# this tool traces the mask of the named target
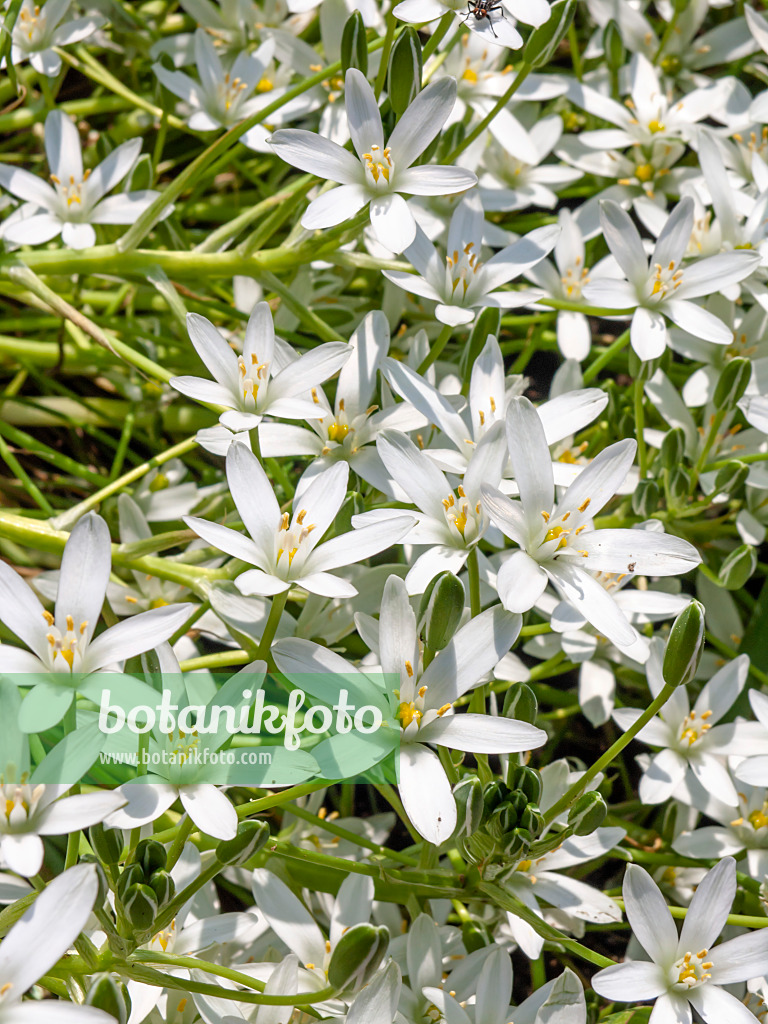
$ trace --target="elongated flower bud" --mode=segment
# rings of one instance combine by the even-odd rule
[[[606,803],[601,794],[595,791],[591,791],[582,795],[571,808],[568,817],[568,825],[576,836],[587,836],[592,834],[604,821],[608,811]]]
[[[752,576],[757,566],[757,551],[752,545],[742,544],[733,551],[724,559],[718,574],[718,579],[722,586],[729,590],[737,590],[743,587]]]
[[[666,683],[677,686],[686,684],[694,677],[703,649],[705,622],[705,609],[701,603],[694,600],[677,617],[671,628],[665,651],[662,670],[663,677]]]
[[[524,61],[534,68],[542,66],[549,62],[566,35],[576,10],[576,0],[559,0],[552,5],[549,19],[542,25],[531,32],[524,50]]]
[[[90,827],[88,834],[90,844],[96,855],[103,864],[112,865],[119,861],[123,846],[123,838],[121,829],[106,828],[101,822]]]
[[[451,640],[459,625],[464,611],[466,597],[463,585],[454,574],[447,571],[438,575],[430,584],[422,599],[420,618],[424,623],[422,633],[426,646],[434,651],[443,650]]]
[[[341,47],[341,58],[342,72],[344,76],[349,68],[357,68],[363,75],[367,75],[368,67],[368,52],[365,26],[359,10],[355,10],[346,21],[342,32]]]
[[[122,901],[123,910],[127,919],[134,928],[140,931],[144,931],[150,928],[158,912],[158,901],[155,892],[147,884],[134,884],[129,887],[124,894]]]
[[[246,862],[265,845],[269,838],[269,827],[266,822],[258,821],[245,821],[238,826],[238,833],[233,839],[220,842],[215,851],[216,858],[220,863],[233,866],[237,866]]]
[[[506,692],[502,710],[502,716],[535,725],[538,709],[538,702],[534,692],[526,683],[516,682],[511,685]]]
[[[135,852],[134,861],[141,866],[146,878],[149,878],[157,870],[165,869],[167,861],[167,854],[163,845],[156,841],[147,839],[140,841],[137,846]]]
[[[127,1024],[131,1011],[131,999],[125,984],[114,976],[108,973],[102,973],[94,976],[85,998],[85,1005],[92,1006],[103,1011],[113,1017],[121,1024]]]
[[[421,42],[415,29],[408,25],[393,45],[388,68],[388,96],[393,110],[399,118],[420,91],[422,84],[423,60]]]
[[[339,993],[361,988],[369,981],[383,961],[389,944],[389,933],[386,928],[363,923],[348,929],[338,942],[332,954],[328,969],[328,981]]]
[[[729,411],[734,409],[737,403],[743,396],[751,378],[752,366],[750,360],[742,357],[738,357],[729,361],[721,372],[714,393],[713,401],[716,409]]]

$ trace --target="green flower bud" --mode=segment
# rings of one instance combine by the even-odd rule
[[[538,703],[534,691],[524,682],[515,682],[510,685],[505,695],[501,714],[506,718],[513,719],[535,725],[538,709]]]
[[[676,686],[687,684],[694,677],[703,649],[705,622],[705,609],[700,602],[693,600],[677,617],[671,628],[665,651],[662,669],[662,674],[666,683]]]
[[[459,626],[465,605],[465,593],[464,588],[458,577],[450,572],[446,571],[436,576],[430,583],[422,599],[419,618],[423,623],[422,634],[426,646],[434,651],[441,651],[447,646]]]
[[[495,840],[484,832],[479,832],[475,834],[459,840],[458,844],[461,849],[462,855],[466,860],[473,864],[477,864],[486,860],[493,855],[495,848]]]
[[[154,891],[158,901],[159,906],[163,906],[171,900],[175,893],[175,883],[170,873],[162,868],[153,873],[148,883],[150,887]]]
[[[215,851],[216,858],[220,863],[232,866],[242,865],[263,848],[269,838],[269,827],[265,821],[246,821],[239,824],[237,834],[233,839],[220,842]]]
[[[136,847],[134,858],[134,862],[141,866],[146,878],[149,878],[156,870],[165,869],[167,862],[167,854],[163,845],[155,840],[146,839],[140,841]]]
[[[99,823],[92,826],[88,831],[89,841],[91,846],[99,860],[104,864],[111,865],[118,863],[123,849],[123,837],[121,829],[108,828]]]
[[[549,19],[539,27],[532,31],[525,46],[524,53],[524,61],[533,68],[541,67],[550,61],[566,35],[576,10],[576,0],[558,0],[552,5]]]
[[[387,89],[391,106],[399,119],[422,88],[423,60],[421,41],[415,29],[409,25],[400,35],[392,47],[388,68]]]
[[[670,472],[667,486],[671,498],[678,501],[687,497],[691,489],[691,475],[683,466],[679,465]]]
[[[509,767],[508,782],[510,788],[522,791],[529,802],[538,806],[542,791],[542,781],[540,773],[531,767],[518,765]]]
[[[721,565],[718,575],[718,580],[722,586],[729,590],[737,590],[742,588],[752,576],[757,566],[757,551],[752,545],[742,544],[734,550],[726,557]]]
[[[85,1005],[92,1006],[110,1015],[121,1024],[127,1024],[131,1011],[131,1000],[126,985],[116,977],[108,973],[101,973],[94,976],[85,998]]]
[[[658,458],[662,468],[671,471],[679,466],[683,459],[685,448],[685,433],[681,427],[677,427],[665,433],[660,449]]]
[[[660,504],[660,489],[656,481],[647,479],[639,481],[632,495],[631,504],[634,514],[642,517],[646,519],[653,515],[658,509]]]
[[[544,821],[543,816],[538,807],[531,803],[529,803],[520,817],[520,826],[530,832],[534,837],[539,835],[544,827]]]
[[[131,863],[126,866],[119,876],[116,886],[116,894],[118,899],[122,899],[123,895],[128,888],[135,884],[142,884],[146,881],[146,877],[140,865],[136,863]]]
[[[478,830],[481,825],[484,811],[483,788],[478,778],[474,776],[468,776],[455,787],[454,794],[457,806],[458,817],[457,834],[465,833],[469,835]]]
[[[751,378],[752,368],[750,360],[742,357],[737,357],[730,360],[722,370],[715,389],[713,403],[718,410],[732,411],[737,403],[743,396]]]
[[[464,921],[462,924],[462,940],[468,954],[490,945],[492,940],[488,931],[485,925],[479,922],[471,921]]]
[[[623,40],[618,25],[614,19],[610,19],[603,30],[603,48],[607,66],[613,71],[618,71],[624,66],[625,60],[625,50]]]
[[[595,791],[591,791],[582,795],[571,808],[568,815],[568,825],[576,836],[587,836],[592,834],[604,821],[608,811],[606,803],[601,794]]]
[[[730,461],[718,471],[715,477],[713,489],[711,493],[715,495],[722,494],[734,495],[744,486],[749,473],[749,466],[739,460],[735,459]]]
[[[147,884],[133,884],[126,890],[121,901],[125,916],[131,925],[139,931],[145,931],[151,928],[158,912],[158,902],[155,892]]]
[[[515,813],[518,817],[523,814],[524,811],[528,804],[528,800],[524,792],[520,790],[516,790],[511,792],[508,800],[502,805],[514,808]]]
[[[504,801],[508,798],[510,792],[507,786],[503,782],[495,781],[485,787],[483,798],[486,813],[490,813],[494,810]]]
[[[368,983],[381,964],[386,954],[389,943],[389,933],[385,926],[378,927],[364,922],[349,928],[342,936],[332,953],[328,969],[328,981],[339,992],[348,992],[361,988]]]
[[[368,67],[368,53],[365,24],[359,10],[355,10],[344,24],[341,41],[341,58],[342,72],[345,76],[348,69],[353,68],[358,69],[363,75],[367,75]]]
[[[533,838],[530,832],[522,828],[517,828],[504,836],[503,845],[504,852],[509,858],[514,859],[524,858],[530,848]]]

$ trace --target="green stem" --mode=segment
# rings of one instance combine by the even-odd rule
[[[466,150],[487,128],[500,111],[506,107],[513,96],[532,70],[529,65],[523,62],[515,78],[506,92],[502,95],[489,112],[478,124],[448,156],[444,162],[448,164],[453,164],[458,156]]]
[[[611,746],[583,775],[558,801],[548,809],[544,816],[544,824],[549,824],[570,807],[586,788],[588,784],[610,764],[642,729],[659,711],[671,697],[677,687],[666,683],[659,694],[637,720]]]
[[[647,452],[644,434],[645,419],[644,414],[644,382],[642,373],[634,380],[634,402],[635,428],[638,450],[639,480],[644,480],[647,474]]]
[[[616,355],[624,349],[630,338],[630,333],[627,329],[591,363],[586,369],[583,374],[583,381],[585,385],[591,382],[598,374],[613,358]]]
[[[386,15],[386,28],[380,65],[374,86],[374,92],[377,99],[378,100],[383,90],[386,79],[388,68],[390,55],[394,39],[397,21],[391,11]]]
[[[279,623],[287,602],[289,590],[287,589],[273,597],[271,606],[267,621],[257,651],[257,659],[265,661],[269,658],[272,643],[278,627]]]
[[[442,353],[453,332],[453,328],[449,325],[444,325],[438,337],[430,349],[427,355],[422,361],[417,369],[417,373],[423,375],[430,366],[432,366]]]
[[[449,30],[454,23],[455,17],[451,11],[442,16],[438,25],[424,46],[422,54],[423,62],[425,64],[434,51],[435,52],[438,46]]]

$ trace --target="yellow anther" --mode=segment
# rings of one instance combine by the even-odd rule
[[[578,511],[582,513],[586,511],[589,506],[591,502],[591,498],[587,498],[579,507],[578,505]]]
[[[414,674],[413,666],[410,660],[405,660],[405,666],[406,672],[409,678],[412,678]]]
[[[54,625],[54,617],[51,612],[47,610],[43,610],[42,614],[48,626],[50,627]]]
[[[306,509],[301,509],[297,516],[297,523],[302,526],[306,513]]]
[[[289,522],[290,520],[289,515],[286,511],[282,516],[281,525],[281,530],[286,531],[289,527]]]

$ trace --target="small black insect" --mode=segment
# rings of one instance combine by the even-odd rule
[[[468,0],[468,12],[464,20],[465,21],[474,16],[476,22],[480,22],[487,18],[489,25],[495,38],[497,35],[493,27],[493,21],[492,16],[493,12],[498,11],[503,18],[504,14],[501,0]]]

